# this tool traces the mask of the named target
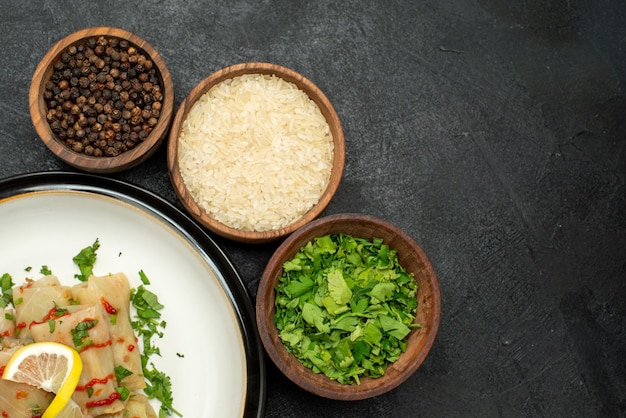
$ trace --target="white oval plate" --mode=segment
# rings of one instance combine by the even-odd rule
[[[21,284],[26,277],[39,278],[41,266],[46,266],[66,285],[79,283],[73,276],[80,272],[71,259],[81,250],[98,239],[100,244],[94,269],[96,276],[124,271],[134,288],[142,284],[138,272],[142,269],[152,283],[146,287],[157,294],[164,307],[162,317],[167,323],[164,337],[153,342],[161,349],[161,357],[152,357],[157,368],[171,377],[175,408],[186,417],[222,417],[263,416],[265,381],[263,361],[252,315],[252,306],[241,280],[230,263],[209,237],[184,215],[159,197],[129,184],[90,175],[67,173],[38,173],[0,181],[0,274],[9,273],[16,284]]]

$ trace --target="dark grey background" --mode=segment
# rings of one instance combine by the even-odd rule
[[[385,417],[432,416],[513,417],[624,416],[626,412],[626,97],[626,8],[623,0],[497,0],[223,1],[41,1],[3,0],[0,4],[0,178],[34,171],[73,170],[54,158],[35,135],[27,107],[29,80],[39,60],[57,40],[81,28],[103,25],[122,27],[145,38],[164,56],[174,80],[177,106],[194,85],[219,68],[245,61],[267,61],[290,67],[314,81],[334,104],[343,124],[347,145],[345,177],[326,213],[361,212],[387,219],[404,229],[423,246],[439,276],[443,301],[442,323],[436,343],[422,367],[399,388],[378,398],[351,403],[332,401],[311,396],[292,384],[268,362],[267,417]],[[254,298],[260,273],[276,245],[244,245],[216,239],[240,273]],[[165,147],[139,168],[114,176],[150,189],[180,207],[167,177]]]

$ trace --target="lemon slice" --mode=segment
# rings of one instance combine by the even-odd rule
[[[70,399],[75,390],[82,372],[82,362],[78,353],[70,347],[59,343],[49,342],[40,342],[26,345],[15,352],[9,360],[1,378],[15,382],[28,384],[56,394],[50,405],[45,411],[42,418],[55,418],[69,404],[73,412],[73,403]]]

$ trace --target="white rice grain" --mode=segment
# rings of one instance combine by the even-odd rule
[[[333,141],[329,126],[317,105],[302,91],[293,84],[273,75],[250,74],[223,81],[208,91],[192,106],[183,125],[179,139],[178,154],[181,177],[196,203],[212,218],[232,228],[247,231],[267,231],[283,228],[301,217],[318,202],[329,183],[333,158]]]

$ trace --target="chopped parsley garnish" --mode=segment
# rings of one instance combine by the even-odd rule
[[[40,269],[40,273],[45,276],[53,274],[52,273],[52,272],[48,267],[47,265],[42,265]]]
[[[67,309],[59,307],[56,302],[52,302],[54,303],[54,316],[59,317],[63,316],[69,313],[69,312]]]
[[[97,238],[94,243],[90,246],[84,248],[75,256],[73,258],[74,263],[77,265],[81,273],[73,276],[81,281],[85,281],[92,275],[93,271],[93,267],[96,261],[97,255],[97,251],[100,246],[99,241]]]
[[[143,284],[136,288],[131,290],[131,303],[136,310],[135,320],[131,322],[133,328],[143,343],[143,351],[141,355],[142,367],[146,385],[144,391],[149,399],[158,399],[161,403],[159,417],[163,418],[172,414],[183,415],[173,407],[173,396],[170,377],[164,373],[156,369],[154,365],[150,360],[151,356],[156,355],[160,356],[160,348],[153,343],[153,337],[162,338],[164,334],[162,330],[166,327],[166,322],[161,319],[161,311],[164,307],[158,300],[158,296],[145,287],[151,283],[145,273],[140,270],[139,275]]]
[[[275,313],[274,320],[285,348],[297,357],[302,364],[316,372],[320,372],[342,384],[360,383],[360,377],[379,377],[383,375],[388,364],[397,360],[406,349],[406,338],[412,329],[420,326],[412,323],[416,316],[418,283],[399,263],[396,253],[379,239],[368,240],[343,234],[319,237],[308,243],[290,260],[283,264],[283,274],[276,288]]]
[[[159,414],[160,418],[174,414],[182,416],[180,412],[174,409],[172,404],[173,396],[170,377],[164,373],[156,369],[152,363],[149,368],[144,366],[144,375],[148,384],[144,390],[149,399],[157,398],[162,402]]]
[[[142,285],[137,288],[137,290],[132,298],[133,304],[137,310],[137,317],[144,320],[157,319],[161,317],[160,311],[164,306],[159,303],[157,295],[147,289]]]
[[[116,392],[120,394],[120,399],[123,401],[125,401],[129,398],[130,394],[130,390],[127,388],[123,386],[121,386],[115,388]]]
[[[119,382],[125,378],[133,374],[131,371],[122,366],[116,366],[114,370],[115,370],[115,372],[116,380]]]
[[[0,308],[5,308],[13,303],[12,301],[13,293],[12,289],[14,285],[11,275],[5,272],[0,279],[0,289],[2,294],[0,298]]]
[[[149,285],[150,283],[150,281],[147,276],[143,270],[140,270],[139,273],[140,279],[144,285]]]
[[[73,343],[77,351],[81,352],[80,351],[86,347],[93,344],[93,341],[88,337],[90,337],[88,332],[91,328],[95,327],[98,322],[97,320],[84,320],[86,321],[79,322],[75,328],[71,330],[72,338]]]

